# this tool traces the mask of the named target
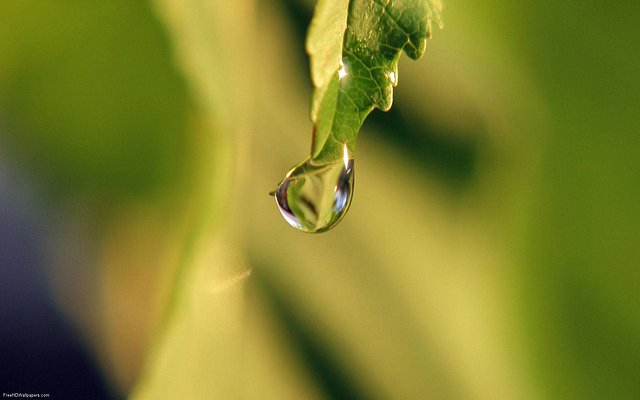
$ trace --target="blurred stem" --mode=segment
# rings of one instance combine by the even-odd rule
[[[197,397],[188,394],[207,392],[209,398],[238,398],[236,379],[241,350],[242,281],[249,273],[237,250],[242,239],[242,200],[248,169],[247,160],[248,136],[252,120],[246,116],[252,108],[252,69],[248,59],[253,32],[253,1],[224,2],[157,0],[155,4],[173,39],[176,58],[185,74],[200,114],[202,138],[196,183],[190,232],[186,236],[178,274],[162,328],[158,332],[143,378],[134,394],[134,398],[181,397]],[[185,364],[199,363],[194,369],[212,373],[206,381],[215,380],[205,388],[200,387],[204,377],[186,372]],[[189,351],[202,354],[196,360]],[[170,389],[166,384],[173,381]]]

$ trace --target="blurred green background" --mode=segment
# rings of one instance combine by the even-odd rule
[[[311,89],[304,40],[315,2],[308,0],[214,0],[96,1],[4,0],[0,5],[0,379],[2,392],[50,392],[53,398],[220,399],[640,399],[640,206],[640,51],[639,6],[632,2],[508,1],[444,1],[444,30],[435,32],[421,61],[401,60],[393,109],[387,113],[375,111],[365,124],[358,143],[355,197],[348,215],[335,230],[319,235],[305,235],[287,226],[268,194],[291,166],[307,157],[312,133],[308,114]]]

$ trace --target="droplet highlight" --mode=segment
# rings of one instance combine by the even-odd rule
[[[397,76],[395,71],[389,71],[388,73],[388,77],[390,82],[392,85],[393,86],[397,86]]]
[[[328,164],[317,164],[310,160],[305,161],[292,169],[278,186],[274,193],[275,199],[280,212],[286,221],[292,226],[305,232],[316,233],[327,231],[336,225],[345,215],[350,205],[353,196],[354,180],[354,160],[346,157],[347,153],[345,151],[345,159]]]
[[[341,80],[348,75],[348,73],[345,65],[343,61],[341,60],[340,59],[339,65],[340,67],[338,71],[338,75],[340,80]]]

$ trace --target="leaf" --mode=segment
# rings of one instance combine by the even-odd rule
[[[311,156],[315,161],[326,162],[340,159],[343,153],[343,144],[346,143],[351,153],[355,152],[355,142],[361,126],[368,114],[376,107],[386,112],[392,105],[393,88],[397,83],[397,63],[402,51],[415,60],[424,54],[427,39],[431,36],[432,20],[440,24],[439,14],[441,7],[438,0],[329,0],[319,0],[307,39],[307,50],[311,59],[311,74],[315,89],[312,103],[311,118],[315,125]]]

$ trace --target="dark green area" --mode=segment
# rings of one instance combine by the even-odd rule
[[[528,17],[523,20],[520,42],[523,50],[523,59],[528,61],[544,93],[551,124],[551,132],[541,140],[543,167],[534,207],[532,236],[523,278],[525,290],[523,313],[531,318],[527,323],[533,333],[531,342],[537,373],[552,399],[639,399],[640,393],[640,249],[638,245],[640,220],[640,85],[640,53],[637,48],[640,38],[637,22],[640,17],[640,6],[631,2],[542,2],[518,2],[519,10]]]
[[[398,148],[404,157],[409,158],[414,166],[434,174],[442,185],[454,189],[463,189],[472,184],[477,176],[477,171],[480,153],[483,149],[481,139],[487,134],[480,125],[477,132],[460,132],[449,126],[437,125],[428,120],[418,119],[414,116],[406,116],[398,105],[394,105],[388,112],[373,112],[365,123],[366,127],[369,123],[374,129],[367,131],[382,138],[390,145]]]
[[[146,2],[115,1],[103,2],[88,1],[70,4],[48,1],[4,1],[0,7],[4,26],[0,31],[0,116],[5,122],[6,129],[2,134],[2,144],[8,148],[18,164],[25,165],[39,182],[57,197],[83,197],[139,196],[174,185],[183,176],[186,120],[189,104],[184,83],[176,72],[171,60],[168,38]]]
[[[327,399],[344,400],[372,400],[382,398],[369,393],[354,380],[348,378],[349,375],[340,361],[340,357],[335,355],[331,346],[322,342],[321,338],[315,333],[313,328],[301,318],[291,301],[284,296],[284,292],[268,274],[261,271],[269,271],[266,265],[262,265],[258,262],[252,262],[253,269],[250,289],[256,290],[267,298],[267,303],[279,318],[279,322],[288,335],[289,342],[306,366],[308,373],[312,376],[317,387]]]

